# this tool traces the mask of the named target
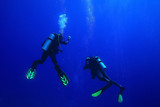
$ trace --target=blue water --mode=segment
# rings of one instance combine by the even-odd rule
[[[160,107],[160,78],[159,80],[160,74],[160,0],[25,0],[1,0],[0,3],[0,36],[0,53],[1,57],[0,72],[0,107]],[[25,74],[31,65],[34,59],[39,59],[42,53],[41,49],[41,45],[51,32],[59,32],[58,17],[62,14],[66,14],[68,21],[64,30],[64,36],[66,40],[69,35],[72,37],[69,44],[66,46],[62,46],[63,52],[57,55],[57,59],[59,64],[69,77],[71,82],[67,87],[63,87],[59,80],[56,71],[49,57],[44,64],[37,67],[37,74],[34,80],[25,80]],[[93,56],[95,55],[100,56],[108,69],[106,71],[110,78],[125,86],[126,90],[123,94],[124,102],[120,104],[117,101],[117,96],[119,89],[115,86],[113,86],[107,90],[100,96],[96,98],[91,97],[91,94],[101,87],[105,85],[105,83],[98,80],[99,79],[92,80],[89,72],[83,70],[86,56]]]

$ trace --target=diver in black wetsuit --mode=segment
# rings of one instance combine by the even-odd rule
[[[120,89],[120,91],[118,95],[118,102],[122,103],[121,102],[123,101],[122,94],[122,93],[125,89],[125,88],[109,78],[105,72],[106,71],[106,67],[99,57],[98,56],[95,56],[91,57],[87,57],[86,59],[86,63],[83,69],[85,70],[86,69],[90,69],[91,71],[91,75],[93,80],[97,75],[97,77],[100,81],[104,81],[107,82],[107,85],[103,87],[99,90],[92,94],[93,97],[96,97],[103,93],[104,91],[114,84],[115,85],[119,87]]]
[[[51,59],[55,67],[55,71],[56,70],[61,81],[64,86],[66,86],[69,82],[69,80],[67,76],[62,70],[58,64],[56,58],[56,53],[57,55],[59,51],[62,52],[62,50],[58,48],[60,45],[61,44],[67,45],[71,37],[69,36],[67,40],[68,41],[63,41],[63,37],[62,34],[58,34],[54,33],[52,34],[47,38],[49,39],[46,39],[42,45],[43,54],[42,55],[40,60],[35,60],[32,64],[31,68],[28,71],[26,75],[26,78],[29,79],[34,79],[36,73],[36,69],[38,64],[43,64],[48,56],[50,56]]]

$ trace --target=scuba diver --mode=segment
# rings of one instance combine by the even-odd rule
[[[86,60],[85,65],[83,69],[85,70],[86,69],[90,69],[91,71],[92,80],[93,78],[94,80],[97,75],[97,77],[100,81],[104,81],[107,82],[107,85],[106,85],[94,93],[93,92],[92,97],[96,97],[100,95],[106,90],[114,84],[115,85],[120,88],[120,91],[118,95],[118,101],[119,103],[123,102],[122,92],[126,89],[125,88],[109,78],[105,72],[107,68],[106,67],[99,57],[98,56],[95,56],[91,57],[87,57]]]
[[[36,70],[38,64],[43,64],[49,55],[55,67],[55,71],[56,70],[61,81],[64,86],[65,86],[70,82],[67,76],[62,70],[58,64],[56,58],[56,53],[57,55],[59,51],[62,52],[62,50],[58,48],[60,45],[61,44],[67,45],[71,37],[69,36],[66,42],[65,40],[64,42],[62,34],[52,33],[53,34],[49,34],[51,35],[43,42],[42,47],[43,52],[40,60],[37,60],[33,61],[32,65],[31,66],[26,75],[26,78],[29,79],[33,79],[35,78]]]

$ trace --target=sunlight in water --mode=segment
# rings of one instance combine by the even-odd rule
[[[93,13],[93,5],[91,0],[87,0],[86,3],[87,1],[87,23],[89,24],[90,28],[91,30],[95,21],[95,19]]]

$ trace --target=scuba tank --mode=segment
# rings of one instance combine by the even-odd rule
[[[42,49],[43,51],[47,51],[55,37],[55,35],[54,34],[50,34],[50,35],[45,41],[42,45]]]
[[[100,58],[97,56],[95,57],[100,66],[100,69],[103,71],[107,69],[107,68]]]

